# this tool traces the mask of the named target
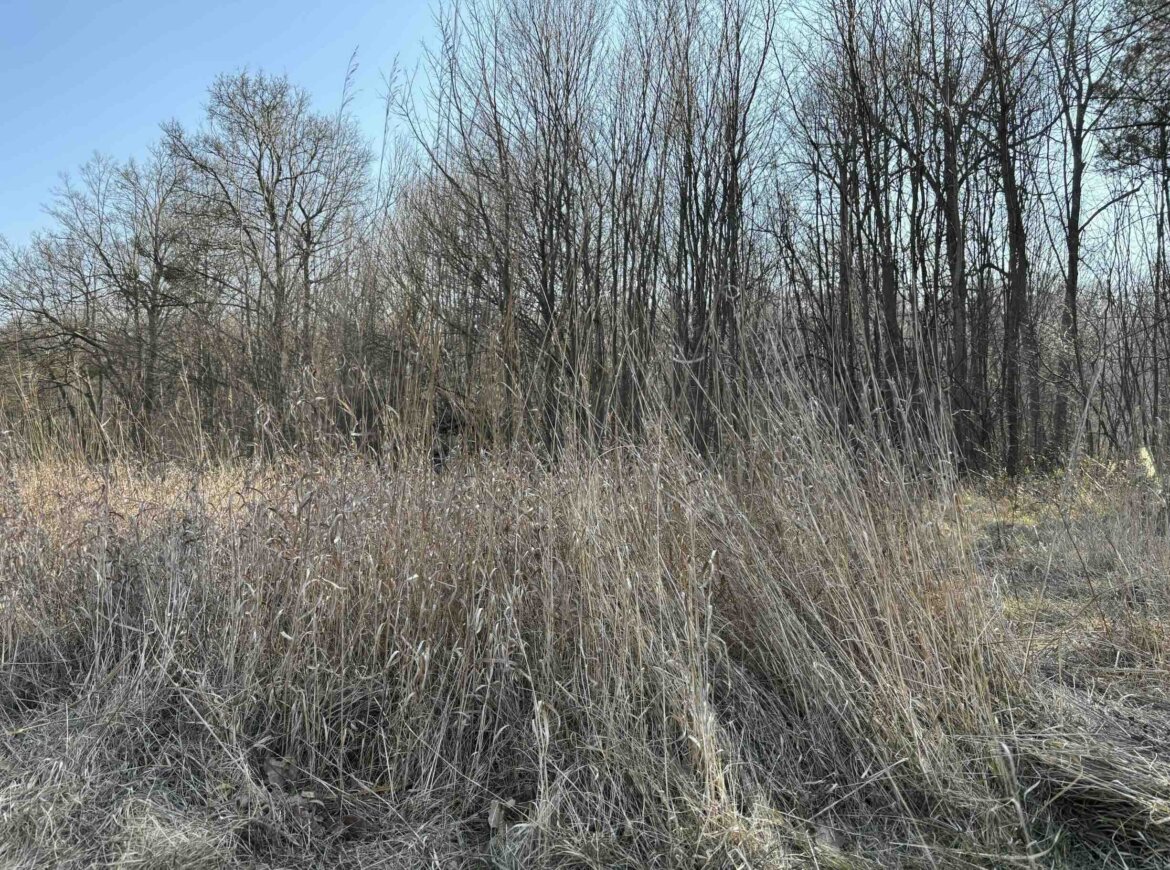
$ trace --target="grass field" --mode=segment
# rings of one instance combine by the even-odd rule
[[[1167,679],[1170,554],[1159,485],[1139,467],[1082,467],[1075,476],[1010,487],[908,472],[878,451],[863,463],[795,422],[756,439],[720,472],[691,460],[665,437],[644,446],[546,464],[524,454],[454,459],[437,475],[426,460],[393,468],[351,455],[268,464],[89,464],[54,456],[9,460],[0,497],[0,865],[7,867],[438,867],[1162,867],[1170,863],[1170,698]]]

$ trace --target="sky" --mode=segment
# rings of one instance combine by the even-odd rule
[[[396,57],[410,70],[419,61],[421,43],[432,31],[432,12],[428,0],[279,0],[0,0],[0,233],[12,244],[26,244],[32,232],[48,225],[43,209],[64,170],[72,172],[97,152],[122,160],[143,155],[160,137],[159,124],[172,118],[193,127],[201,120],[207,89],[217,74],[245,69],[287,74],[292,82],[310,91],[317,109],[332,110],[338,106],[351,53],[357,50],[358,73],[352,110],[371,140],[380,136],[382,123],[382,73],[389,71]]]

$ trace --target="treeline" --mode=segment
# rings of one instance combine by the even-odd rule
[[[0,277],[6,418],[45,433],[69,433],[97,449],[116,436],[145,449],[167,449],[190,434],[246,451],[328,434],[377,447],[411,433],[499,446],[524,438],[554,453],[570,440],[600,445],[635,438],[667,418],[705,455],[750,432],[751,407],[780,375],[834,410],[842,432],[877,427],[908,443],[918,427],[943,421],[961,466],[1012,473],[1060,464],[1073,448],[1094,452],[1163,446],[1170,389],[1167,260],[1170,11],[1155,0],[833,0],[801,6],[762,0],[583,0],[466,0],[443,8],[422,69],[391,76],[381,144],[366,142],[347,108],[321,112],[287,79],[248,71],[218,78],[197,129],[169,123],[149,156],[127,163],[95,158],[52,196],[50,227],[24,247],[4,249]]]

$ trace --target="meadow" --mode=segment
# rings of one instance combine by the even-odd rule
[[[840,444],[811,405],[760,418],[732,456],[718,465],[698,460],[665,428],[638,444],[596,453],[569,450],[554,463],[521,448],[502,454],[454,453],[438,473],[424,450],[389,461],[347,451],[256,460],[88,461],[62,450],[8,451],[0,500],[0,860],[5,867],[1094,867],[1163,867],[1170,858],[1170,727],[1166,514],[1156,470],[1138,463],[1082,463],[1064,474],[1013,483],[956,477],[942,460],[912,469],[883,443]]]

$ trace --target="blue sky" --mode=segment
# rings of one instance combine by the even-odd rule
[[[217,74],[245,67],[289,74],[291,81],[308,89],[319,108],[334,108],[339,101],[350,54],[357,48],[359,65],[354,112],[371,138],[381,134],[381,73],[389,70],[396,55],[410,68],[418,61],[420,43],[433,29],[429,0],[331,0],[326,4],[301,0],[184,0],[0,0],[0,235],[20,245],[47,222],[42,210],[62,171],[73,171],[97,151],[121,159],[142,154],[159,136],[159,123],[173,117],[189,125],[199,123],[207,87]]]

